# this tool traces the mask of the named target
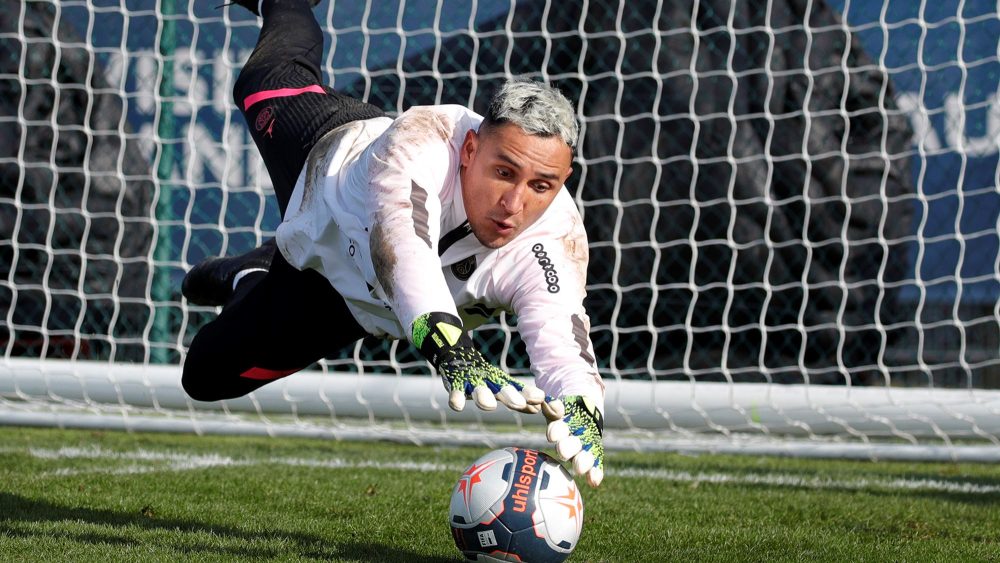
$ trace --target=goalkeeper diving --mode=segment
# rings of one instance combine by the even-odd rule
[[[283,220],[274,239],[242,256],[210,259],[192,268],[184,279],[182,292],[191,303],[224,307],[193,339],[184,363],[182,385],[192,398],[209,402],[242,396],[272,381],[290,375],[368,335],[409,340],[435,368],[449,393],[449,407],[461,411],[470,399],[479,409],[494,410],[498,403],[525,413],[542,413],[550,420],[546,434],[558,454],[595,488],[603,480],[603,384],[597,369],[584,306],[588,245],[580,213],[564,185],[570,174],[578,128],[572,104],[557,90],[542,82],[509,80],[496,92],[485,117],[459,105],[416,106],[391,119],[378,108],[320,84],[323,35],[310,9],[318,0],[235,0],[264,19],[257,44],[234,85],[234,96],[271,178]],[[482,357],[467,333],[502,311],[514,314],[529,356],[534,383],[521,383]]]

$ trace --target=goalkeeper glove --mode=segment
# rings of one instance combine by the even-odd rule
[[[414,321],[412,329],[412,340],[424,356],[438,371],[449,394],[449,406],[456,411],[463,410],[467,399],[471,398],[480,409],[490,411],[495,409],[498,401],[511,409],[529,413],[538,413],[545,398],[544,392],[531,383],[523,384],[487,361],[473,346],[471,338],[463,331],[461,319],[447,313],[435,312],[422,315]]]
[[[550,400],[542,405],[542,410],[549,422],[546,433],[547,440],[555,445],[557,456],[565,461],[572,461],[574,473],[578,475],[585,475],[588,483],[592,487],[599,487],[604,475],[604,451],[602,439],[603,429],[603,415],[594,402],[586,397],[572,395]]]

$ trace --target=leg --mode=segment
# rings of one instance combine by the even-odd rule
[[[282,217],[298,177],[313,147],[329,131],[352,121],[384,116],[381,110],[320,85],[323,35],[309,7],[315,0],[262,0],[263,26],[255,48],[234,85],[234,98],[244,116],[272,180]],[[265,245],[244,255],[210,260],[199,264],[186,275],[181,292],[193,304],[216,306],[225,304],[231,294],[234,278],[247,268],[268,269],[275,247]],[[252,5],[256,11],[256,0],[252,0]]]
[[[288,264],[278,253],[275,257],[269,272],[255,274],[259,279],[242,281],[237,293],[219,316],[200,330],[191,344],[183,368],[182,383],[186,392],[195,400],[212,401],[240,397],[270,382],[305,368],[314,362],[364,337],[366,333],[356,322],[341,297],[320,274],[314,271],[298,271]]]
[[[323,35],[307,0],[263,0],[263,24],[257,44],[235,83],[234,98],[246,120],[250,131],[271,177],[283,216],[293,188],[310,152],[318,140],[331,130],[352,121],[384,116],[380,109],[342,94],[322,85],[320,67],[323,48]]]

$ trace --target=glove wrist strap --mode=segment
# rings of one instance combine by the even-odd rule
[[[588,417],[593,421],[599,435],[603,436],[604,418],[600,410],[590,398],[583,396],[576,396],[574,397],[565,397],[568,399]]]
[[[411,340],[425,358],[435,367],[455,349],[460,347],[471,346],[472,342],[470,337],[465,333],[461,319],[448,313],[440,312],[433,312],[418,316],[413,323],[411,332],[412,336]]]

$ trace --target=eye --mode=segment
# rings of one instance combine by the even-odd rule
[[[531,184],[531,188],[535,191],[539,193],[544,193],[553,188],[549,183],[540,182]]]
[[[496,171],[497,176],[503,178],[508,178],[512,177],[512,173],[509,169],[502,167],[498,167]]]

